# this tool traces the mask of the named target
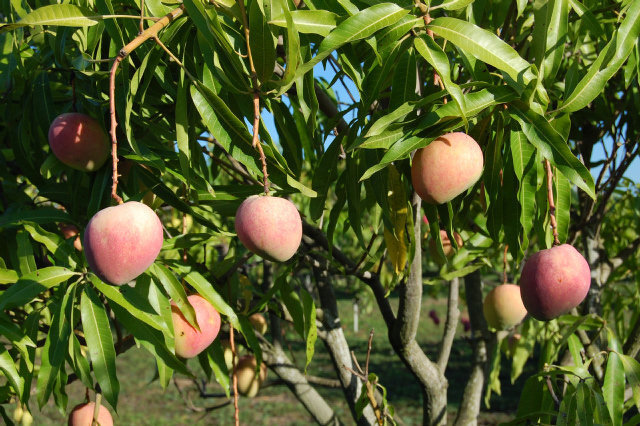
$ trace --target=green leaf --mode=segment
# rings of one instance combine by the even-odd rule
[[[628,382],[633,391],[633,399],[636,406],[640,411],[640,363],[633,358],[624,354],[617,352],[623,367]]]
[[[401,107],[416,99],[417,95],[415,92],[416,88],[417,74],[415,49],[407,49],[402,52],[395,65],[395,69],[393,73],[393,80],[391,84],[391,93],[390,97],[389,108],[369,129],[367,136],[371,135],[374,127],[383,125],[379,122],[387,117],[392,111],[396,112]],[[387,124],[396,120],[397,116],[387,120]],[[401,112],[400,118],[406,116],[406,113]],[[412,108],[408,108],[408,113],[415,110]]]
[[[293,326],[297,333],[304,339],[305,337],[304,325],[305,323],[303,310],[299,295],[296,293],[288,282],[284,281],[282,282],[280,293],[283,303],[289,312],[293,320]],[[282,280],[287,280],[284,276]]]
[[[248,131],[246,126],[238,119],[228,107],[223,100],[210,90],[200,84],[191,86],[191,94],[193,101],[205,124],[212,135],[225,149],[234,158],[246,166],[249,170],[255,174],[261,174],[261,167],[259,164],[254,151],[251,147],[251,142],[252,138]]]
[[[622,425],[623,421],[624,405],[625,379],[625,370],[619,355],[616,351],[621,351],[621,347],[620,343],[612,330],[607,329],[609,340],[609,348],[613,350],[608,355],[606,368],[602,390],[603,396],[611,418],[613,426],[617,426]]]
[[[358,162],[353,153],[347,157],[345,186],[347,191],[348,211],[348,215],[351,226],[356,235],[361,246],[364,248],[366,245],[362,231],[362,226],[361,219],[362,215],[361,206],[361,181],[357,180],[358,172]]]
[[[228,398],[230,394],[230,386],[229,373],[226,366],[223,349],[219,340],[216,340],[205,353],[217,381],[225,391]]]
[[[4,309],[16,306],[22,306],[28,303],[45,290],[53,287],[79,274],[66,268],[53,266],[38,270],[23,276],[14,284],[0,296],[0,312]]]
[[[318,165],[315,169],[313,179],[313,189],[317,192],[318,196],[310,201],[310,213],[312,221],[317,221],[321,216],[324,211],[329,188],[337,178],[337,163],[340,152],[340,148],[343,137],[337,136],[325,151],[319,161]]]
[[[428,26],[434,33],[444,38],[476,58],[504,72],[520,86],[525,86],[535,77],[530,68],[531,64],[525,60],[510,46],[494,34],[469,22],[449,17],[441,17],[433,20]]]
[[[221,26],[219,21],[223,21],[218,16],[214,8],[205,9],[203,2],[191,0],[184,0],[183,4],[190,18],[210,48],[214,50],[220,55],[217,59],[224,71],[218,74],[220,76],[226,79],[230,86],[237,90],[249,90],[250,88],[248,81],[248,72],[236,51],[228,34]]]
[[[187,187],[190,187],[191,151],[189,148],[189,137],[188,130],[189,126],[188,107],[187,97],[189,84],[185,77],[185,72],[184,68],[180,68],[179,80],[177,82],[177,94],[175,104],[175,118],[176,138],[178,150],[178,155],[181,171],[186,181]]]
[[[24,229],[20,229],[16,234],[16,241],[17,249],[15,253],[18,259],[19,271],[23,274],[27,274],[35,271],[36,267],[33,246],[28,234]]]
[[[88,360],[82,353],[80,344],[75,334],[71,334],[69,341],[69,350],[68,359],[69,363],[81,381],[86,387],[93,388],[94,384]]]
[[[571,202],[571,186],[567,178],[562,173],[557,170],[554,177],[554,184],[556,212],[557,229],[560,242],[565,242],[568,236],[570,220]]]
[[[460,115],[466,128],[468,125],[466,116],[464,96],[460,87],[451,80],[451,71],[448,57],[442,49],[432,38],[427,35],[414,38],[414,44],[416,49],[431,66],[435,69],[444,85],[445,88],[454,100],[459,109]]]
[[[624,19],[618,30],[600,53],[594,63],[590,65],[587,73],[578,84],[568,97],[556,111],[574,112],[582,109],[603,92],[605,86],[626,60],[630,54],[640,34],[640,1],[631,2]]]
[[[501,366],[500,361],[502,353],[500,349],[501,343],[501,338],[499,335],[491,358],[491,368],[488,379],[486,392],[484,400],[485,406],[489,409],[489,404],[490,398],[492,391],[501,396],[501,385],[499,377],[500,370]]]
[[[35,348],[36,346],[32,339],[26,334],[16,325],[3,316],[0,316],[0,335],[8,339],[13,346],[18,349],[23,358],[27,363],[27,367],[31,370],[34,368],[29,357],[29,352],[27,348]]]
[[[565,46],[567,40],[568,24],[569,0],[550,0],[547,4],[547,13],[546,44],[545,55],[542,67],[545,81],[553,82],[562,62]]]
[[[68,341],[71,331],[70,317],[75,295],[76,285],[72,284],[67,289],[61,301],[55,304],[52,310],[54,316],[42,351],[40,368],[38,372],[37,389],[37,398],[39,406],[42,407],[48,400],[60,370],[63,366],[68,349]]]
[[[441,8],[447,10],[458,10],[464,8],[470,4],[474,2],[474,0],[449,0],[437,5],[430,8],[431,11]]]
[[[197,323],[195,311],[193,307],[189,302],[185,290],[180,281],[176,278],[174,274],[165,267],[157,263],[153,263],[149,271],[154,275],[184,316],[188,323],[199,331],[199,326]]]
[[[115,408],[117,404],[119,389],[115,362],[116,356],[109,320],[104,306],[98,296],[92,288],[87,286],[81,296],[81,314],[84,333],[93,368],[94,373],[99,384],[102,392],[108,402]]]
[[[24,380],[19,374],[16,368],[14,361],[9,353],[4,346],[5,345],[0,345],[0,369],[15,391],[18,396],[22,399],[22,393],[24,385]]]
[[[0,228],[5,228],[18,226],[25,222],[31,222],[39,224],[44,224],[56,222],[75,223],[75,222],[67,212],[53,207],[41,207],[33,210],[17,209],[18,210],[10,209],[0,216]]]
[[[24,378],[24,384],[21,401],[23,403],[27,403],[31,393],[32,386],[31,386],[34,376],[34,367],[36,356],[36,347],[28,347],[27,351],[28,353],[20,359],[19,369],[19,373],[22,378]],[[33,343],[37,341],[40,316],[41,311],[32,311],[27,317],[23,324],[22,328]]]
[[[46,231],[41,227],[37,225],[33,226],[29,224],[24,224],[24,228],[31,236],[34,240],[44,245],[51,254],[63,264],[61,265],[75,269],[78,262],[75,252],[71,245],[67,244],[62,236]]]
[[[270,79],[273,73],[276,60],[276,51],[274,38],[267,23],[259,1],[255,0],[250,3],[248,14],[250,34],[249,41],[255,69],[259,81],[263,83]]]
[[[2,268],[0,268],[0,284],[9,284],[14,283],[19,279],[18,274],[16,271],[8,269]]]
[[[299,32],[309,34],[318,34],[325,37],[337,26],[341,16],[326,10],[294,10],[289,13],[295,27]],[[274,18],[268,23],[281,27],[288,27],[288,23],[284,14]]]
[[[297,72],[297,76],[301,76],[309,71],[318,63],[326,58],[335,50],[348,43],[369,37],[379,30],[388,26],[392,25],[409,12],[394,3],[381,3],[365,9],[354,15],[348,18],[339,25],[325,37],[319,46],[317,54],[309,61],[300,66]]]
[[[277,82],[278,85],[282,86],[281,93],[283,89],[290,87],[295,78],[296,72],[301,60],[300,49],[300,40],[298,32],[300,30],[292,17],[293,12],[307,12],[305,11],[294,11],[290,12],[288,2],[285,0],[275,0],[275,4],[280,6],[280,8],[283,12],[284,22],[287,29],[287,35],[286,40],[287,52],[286,69],[281,81]]]
[[[0,26],[0,33],[17,28],[27,26],[53,25],[58,26],[81,27],[92,26],[97,24],[99,20],[103,19],[103,15],[98,15],[86,8],[70,4],[55,4],[44,6],[37,9],[25,16],[19,22],[12,24],[7,24]]]
[[[226,316],[228,321],[237,329],[241,329],[238,317],[234,311],[206,279],[197,272],[193,271],[184,276],[185,281],[192,285],[199,294],[212,304],[219,313]]]
[[[188,233],[186,234],[181,234],[169,239],[164,239],[162,249],[163,252],[171,250],[181,250],[186,248],[189,249],[198,246],[202,246],[210,241],[215,238],[215,237],[210,234],[206,233]]]
[[[262,363],[262,350],[259,342],[256,336],[255,331],[247,316],[242,316],[238,317],[238,326],[237,328],[242,334],[245,338],[250,349],[253,353],[255,355],[258,366]]]
[[[514,170],[519,182],[518,193],[518,200],[521,206],[520,213],[520,223],[522,227],[521,238],[522,236],[521,247],[528,247],[529,241],[529,235],[533,226],[535,214],[535,195],[537,188],[537,169],[535,166],[536,157],[534,147],[527,140],[525,134],[521,131],[517,131],[511,130],[510,141],[510,152],[513,160]]]
[[[550,124],[545,118],[526,106],[522,101],[512,101],[510,110],[514,113],[510,115],[519,122],[523,131],[529,140],[541,153],[544,157],[552,162],[560,171],[565,176],[572,182],[585,191],[591,198],[596,199],[593,177],[583,164],[574,156],[569,147],[562,137]]]
[[[89,278],[92,283],[111,303],[110,305],[115,304],[120,306],[141,321],[153,328],[164,333],[168,333],[169,331],[161,322],[157,317],[142,310],[126,298],[121,292],[125,287],[116,287],[102,282],[98,277],[93,274],[89,274]]]
[[[304,316],[304,326],[306,345],[306,351],[305,374],[314,354],[315,347],[315,343],[317,339],[316,312],[315,304],[312,297],[306,290],[302,289],[301,292],[301,297]]]

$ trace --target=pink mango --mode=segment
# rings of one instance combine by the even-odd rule
[[[80,113],[65,113],[56,117],[50,126],[48,134],[49,144],[54,155],[63,163],[77,170],[89,172],[99,169],[105,162],[109,156],[110,146],[107,135],[99,123],[90,116]]]
[[[248,250],[268,260],[283,262],[291,258],[296,252],[301,242],[302,234],[302,224],[300,215],[294,204],[284,198],[254,195],[246,199],[237,210],[235,220],[235,229],[240,240]]]
[[[481,148],[473,138],[461,132],[444,134],[434,140],[427,146],[418,150],[413,157],[411,171],[412,183],[415,190],[424,201],[431,204],[441,204],[450,201],[475,184],[482,175],[483,167],[483,156]]]
[[[95,406],[95,402],[90,402],[81,404],[80,404],[73,408],[68,419],[68,426],[91,426],[93,419]],[[100,426],[113,426],[113,419],[108,409],[102,405],[100,405],[97,419]]]
[[[522,300],[528,312],[535,318],[542,321],[550,320],[568,312],[582,302],[589,291],[591,280],[590,268],[586,260],[573,246],[566,244],[539,251],[530,257],[526,262],[521,275],[520,286]]]
[[[163,231],[161,222],[155,212],[143,203],[132,201],[120,205],[106,208],[95,214],[89,222],[84,233],[83,244],[87,260],[92,271],[104,281],[117,285],[122,285],[134,279],[145,271],[156,259],[162,247],[163,241]]]
[[[492,289],[484,299],[483,308],[485,319],[490,326],[498,330],[508,329],[518,324],[523,320],[527,313],[520,294],[520,287],[513,284],[502,284]]]
[[[176,355],[186,358],[193,358],[210,346],[217,336],[219,332],[221,323],[221,317],[217,310],[205,299],[199,295],[192,295],[187,298],[194,310],[196,315],[196,320],[200,331],[190,325],[175,303],[171,303],[173,325],[174,329]]]

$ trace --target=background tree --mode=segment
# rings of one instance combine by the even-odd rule
[[[638,153],[640,1],[606,2],[563,0],[524,2],[451,0],[436,4],[365,1],[185,1],[177,3],[94,0],[59,4],[4,1],[0,31],[1,150],[0,185],[0,252],[1,402],[15,400],[30,410],[32,387],[39,407],[52,398],[65,411],[67,383],[78,379],[116,409],[119,393],[116,356],[139,344],[156,359],[159,382],[166,387],[175,373],[192,377],[192,367],[176,356],[170,300],[192,321],[186,294],[199,293],[223,315],[223,336],[247,348],[285,383],[319,424],[343,422],[286,355],[280,330],[290,324],[306,345],[305,369],[312,361],[318,336],[330,357],[354,419],[366,425],[394,418],[374,373],[359,367],[342,330],[336,302],[336,278],[353,278],[365,286],[386,324],[389,343],[422,389],[423,424],[444,424],[447,420],[447,367],[463,301],[470,315],[474,360],[455,423],[470,424],[477,418],[483,398],[500,391],[500,356],[512,358],[511,378],[517,378],[533,355],[540,372],[527,379],[516,421],[574,424],[576,419],[604,424],[637,421],[640,404],[640,335],[638,255],[638,185],[624,177]],[[554,231],[559,241],[574,244],[591,264],[592,285],[585,303],[571,314],[545,323],[528,318],[510,337],[489,330],[482,314],[483,276],[501,269],[517,283],[524,258],[554,244]],[[114,287],[100,280],[57,227],[73,225],[82,234],[91,216],[120,199],[145,201],[158,212],[166,236],[159,258],[132,286]],[[483,177],[467,191],[443,205],[424,204],[411,187],[411,154],[449,131],[464,131],[476,139],[485,155]],[[277,264],[254,257],[233,237],[235,211],[246,197],[263,192],[291,199],[303,216],[303,242],[293,260]],[[95,172],[79,171],[59,161],[46,143],[50,124],[59,114],[78,111],[95,118],[111,135],[113,158]],[[439,354],[429,357],[416,340],[423,294],[433,256],[443,263],[437,274],[449,304]],[[230,394],[237,377],[230,380],[220,338],[198,358],[203,370]],[[270,337],[254,332],[249,315],[269,311]],[[446,260],[440,229],[454,242],[454,231],[461,234],[465,244]],[[337,103],[334,88],[351,80],[350,101]],[[423,253],[423,214],[437,256]],[[334,68],[332,82],[315,76],[318,64]],[[444,181],[457,175],[457,163],[438,170]],[[397,294],[400,304],[393,309],[388,294]]]

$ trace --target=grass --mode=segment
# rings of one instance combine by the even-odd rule
[[[198,425],[202,424],[233,425],[233,403],[209,412],[195,412],[189,409],[175,386],[171,385],[165,391],[155,380],[155,364],[152,356],[142,349],[133,348],[118,358],[117,364],[120,387],[118,414],[115,418],[117,424],[132,425]],[[398,423],[402,425],[419,425],[422,419],[422,408],[420,388],[403,364],[399,361],[388,342],[384,322],[376,309],[360,313],[359,332],[353,332],[353,311],[351,297],[343,297],[338,303],[345,335],[358,359],[364,362],[370,329],[375,330],[369,371],[377,374],[388,391],[388,402],[394,406]],[[266,385],[255,398],[240,398],[239,404],[241,424],[308,425],[312,419],[287,388],[276,381],[274,373],[270,371]],[[448,381],[449,415],[453,417],[460,403],[471,363],[471,347],[460,325],[446,374]],[[417,338],[425,352],[433,359],[438,349],[437,344],[443,331],[446,306],[446,299],[432,299],[424,297],[422,317]],[[525,377],[522,377],[511,387],[508,377],[509,365],[505,364],[502,369],[502,397],[493,396],[491,402],[492,411],[482,413],[478,422],[482,425],[496,424],[512,419]],[[179,377],[179,381],[196,407],[214,406],[226,400],[221,388],[214,382],[207,384],[207,392],[216,396],[209,398],[199,398],[193,386],[186,380]],[[341,390],[316,387],[345,424],[354,423]],[[330,378],[336,377],[329,357],[320,340],[316,344],[316,352],[308,374]],[[66,416],[59,412],[51,400],[40,412],[32,403],[35,425],[59,425],[65,422]],[[68,387],[69,402],[67,411],[84,400],[84,387],[77,381]],[[303,367],[304,357],[303,344],[289,338],[294,361],[299,367]],[[442,320],[437,326],[427,314],[433,309]],[[190,367],[199,372],[198,361],[190,361]],[[391,302],[395,309],[398,300],[391,297]],[[10,414],[14,406],[5,406]]]

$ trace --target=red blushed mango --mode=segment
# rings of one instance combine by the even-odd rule
[[[194,310],[196,315],[196,320],[200,331],[190,325],[173,301],[172,304],[172,318],[174,330],[176,355],[186,358],[193,358],[210,346],[217,336],[219,332],[221,323],[221,317],[217,310],[205,299],[199,295],[192,295],[187,298]]]
[[[590,267],[582,255],[572,245],[565,244],[540,251],[530,257],[526,262],[521,274],[520,287],[522,300],[528,312],[535,318],[542,321],[550,320],[568,312],[582,302],[586,296],[590,287],[591,278]]]
[[[263,335],[267,332],[268,328],[268,325],[266,320],[264,316],[260,313],[255,313],[249,317],[249,321],[251,322],[253,328],[258,332]]]
[[[237,384],[238,392],[243,395],[248,397],[252,397],[256,396],[260,388],[266,379],[267,375],[267,368],[263,361],[260,366],[259,374],[256,374],[257,365],[257,361],[254,355],[245,355],[239,359],[236,366]]]
[[[59,228],[65,240],[72,238],[74,238],[73,243],[75,249],[82,252],[82,243],[80,239],[79,232],[78,228],[76,226],[72,225],[63,224],[59,224]]]
[[[65,113],[56,117],[50,126],[48,134],[49,144],[54,155],[63,163],[77,170],[89,172],[99,169],[105,162],[109,156],[110,146],[107,135],[99,123],[89,116],[81,113]]]
[[[294,204],[283,198],[255,195],[246,199],[237,210],[235,220],[235,229],[240,240],[248,250],[268,260],[283,262],[291,258],[297,250],[300,244],[302,236],[302,224],[300,215]]]
[[[443,250],[446,257],[449,258],[455,253],[453,246],[445,230],[440,230],[440,238],[442,242]],[[437,263],[442,264],[443,260],[440,255],[437,248],[435,239],[431,238],[428,244],[429,250],[432,257]],[[462,247],[465,243],[459,233],[454,232],[454,237],[458,248]]]
[[[95,406],[95,402],[90,402],[88,403],[80,404],[73,408],[68,419],[68,426],[91,426],[93,419]],[[113,426],[113,419],[108,409],[101,405],[99,409],[97,420],[101,426]]]
[[[457,132],[443,135],[434,140],[424,148],[418,150],[413,157],[411,173],[413,187],[420,197],[426,202],[432,204],[441,204],[450,201],[473,185],[481,177],[483,168],[483,155],[480,147],[474,139],[464,133]]]
[[[92,271],[104,281],[117,285],[122,285],[134,279],[145,271],[157,258],[163,243],[163,231],[161,222],[155,212],[143,203],[131,201],[120,205],[103,209],[93,216],[89,222],[84,233],[83,244],[87,260]]]
[[[512,284],[502,284],[492,289],[484,299],[483,308],[485,318],[488,324],[495,329],[500,330],[508,329],[518,324],[523,320],[527,313],[520,294],[520,290],[519,286]]]

